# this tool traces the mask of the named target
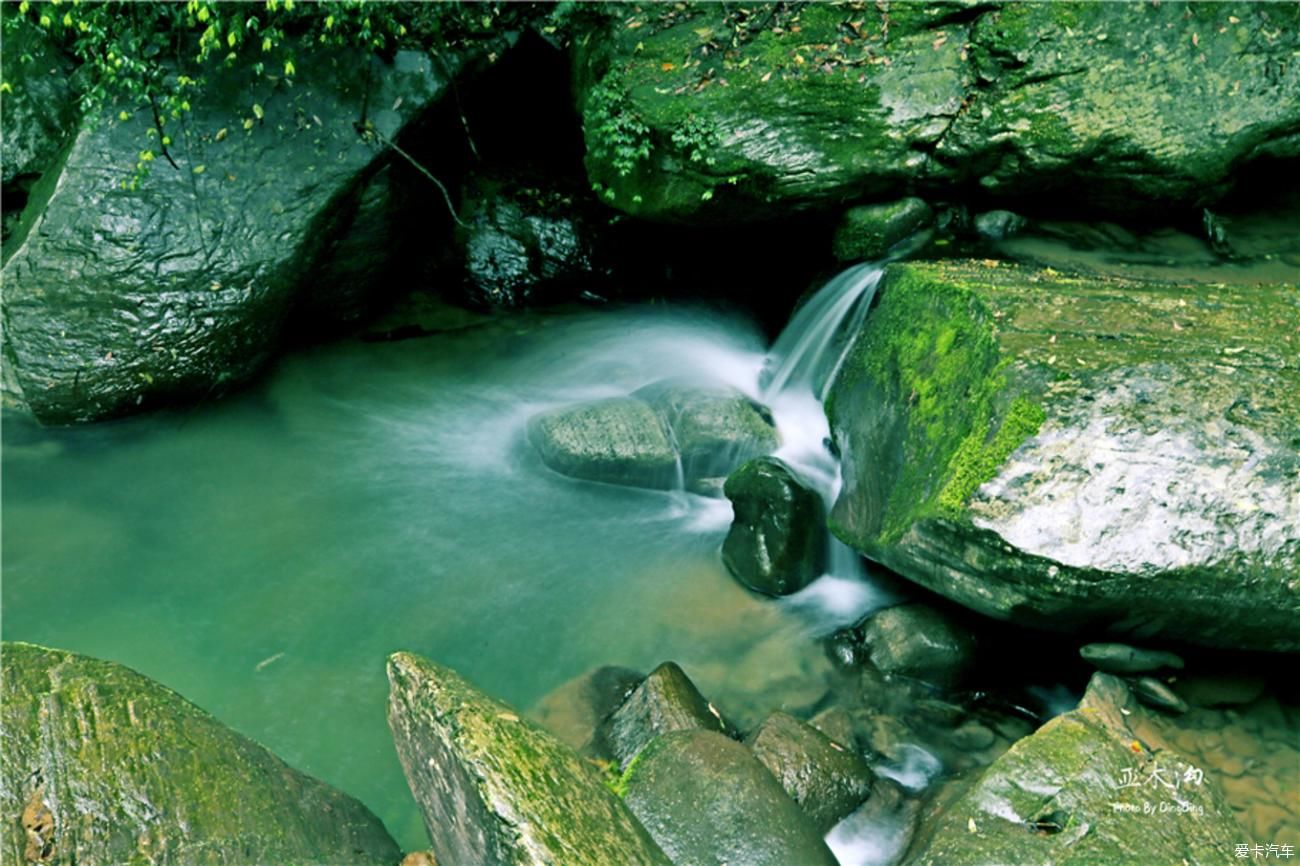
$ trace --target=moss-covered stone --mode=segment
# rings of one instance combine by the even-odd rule
[[[395,653],[388,661],[390,686],[389,723],[412,792],[422,808],[438,862],[492,866],[539,866],[543,864],[669,866],[668,860],[621,801],[610,791],[595,768],[554,737],[521,718],[513,709],[482,694],[451,670],[409,653]]]
[[[895,202],[854,207],[844,213],[833,237],[833,253],[840,262],[882,259],[889,249],[913,233],[929,225],[933,219],[933,211],[927,203],[917,197],[908,197]]]
[[[1300,77],[1291,56],[1300,46],[1300,8],[1287,4],[935,2],[868,5],[832,3],[782,7],[695,3],[679,7],[610,7],[603,27],[576,38],[577,101],[584,118],[588,175],[607,202],[632,214],[668,221],[713,222],[770,218],[798,209],[978,184],[993,195],[1033,198],[1068,189],[1079,202],[1127,213],[1136,207],[1207,201],[1223,191],[1234,169],[1256,157],[1300,155],[1295,129]]]
[[[176,693],[119,664],[28,644],[7,642],[2,646],[4,759],[0,782],[0,808],[4,823],[0,860],[7,864],[223,864],[236,863],[357,864],[392,866],[401,854],[377,817],[356,800],[290,767],[261,746],[231,730]]]
[[[1178,750],[1142,731],[1138,724],[1151,718],[1129,695],[1123,682],[1107,674],[1095,675],[1079,708],[1056,718],[1016,744],[979,775],[956,787],[931,808],[904,862],[909,866],[959,866],[1010,862],[1027,866],[1089,866],[1093,864],[1222,862],[1245,837],[1214,776]]]
[[[1075,276],[1003,263],[953,261],[890,266],[882,281],[879,300],[830,394],[828,409],[844,461],[845,488],[830,517],[833,531],[868,555],[928,587],[990,615],[1056,628],[1092,626],[1119,634],[1156,635],[1215,645],[1297,650],[1300,640],[1289,625],[1300,613],[1300,465],[1298,447],[1300,374],[1294,347],[1300,314],[1295,285],[1236,287],[1147,282],[1102,276]]]
[[[644,749],[625,780],[626,802],[674,863],[707,866],[742,864],[749,866],[835,866],[836,860],[823,842],[819,830],[786,793],[774,776],[742,745],[717,732],[692,730],[672,732],[656,739]]]
[[[833,741],[817,729],[779,710],[770,715],[745,740],[755,755],[781,783],[787,793],[813,821],[822,832],[826,832],[861,805],[871,792],[874,775],[861,756]]]

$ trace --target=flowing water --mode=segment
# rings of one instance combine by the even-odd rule
[[[349,342],[291,355],[258,385],[216,404],[77,429],[43,430],[17,415],[6,415],[3,428],[3,626],[5,639],[32,641],[120,661],[170,686],[297,766],[359,797],[380,815],[405,849],[424,846],[425,833],[386,732],[384,658],[406,648],[452,666],[489,693],[524,708],[567,679],[600,664],[619,664],[647,670],[667,658],[678,661],[712,700],[747,725],[776,703],[794,707],[830,676],[828,663],[812,635],[856,620],[885,599],[864,577],[858,557],[836,545],[830,575],[777,604],[743,591],[722,569],[718,550],[732,515],[727,501],[571,481],[543,468],[522,440],[525,421],[542,409],[622,393],[670,376],[724,382],[771,404],[784,442],[780,453],[830,500],[838,490],[838,467],[822,443],[828,432],[819,397],[843,356],[845,330],[866,315],[879,271],[863,266],[846,272],[806,305],[768,358],[759,330],[743,316],[697,309],[656,307],[509,315],[472,327],[401,342]]]

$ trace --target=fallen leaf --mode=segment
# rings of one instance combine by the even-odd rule
[[[761,82],[765,82],[769,81],[772,75],[771,70],[763,75],[760,79]]]

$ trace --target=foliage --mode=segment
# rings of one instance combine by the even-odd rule
[[[5,36],[22,26],[37,26],[79,64],[73,78],[84,116],[93,117],[105,106],[121,107],[116,119],[126,122],[135,110],[150,112],[150,139],[140,151],[133,182],[137,183],[156,158],[171,159],[168,149],[177,123],[189,112],[208,75],[225,67],[243,66],[257,74],[293,82],[302,63],[310,63],[312,49],[349,47],[387,54],[406,46],[429,47],[434,53],[492,33],[517,14],[501,3],[370,3],[357,0],[312,3],[289,0],[266,0],[262,3],[222,3],[203,0],[184,2],[81,2],[77,0],[23,1],[3,21]],[[253,104],[242,121],[245,131],[264,119],[261,106]],[[3,89],[11,91],[22,81],[7,67]],[[32,58],[18,57],[19,64]]]
[[[625,97],[625,89],[613,74],[607,76],[591,90],[584,118],[586,141],[592,154],[609,162],[621,178],[630,175],[640,161],[648,159],[651,153],[649,128],[639,115],[631,109]]]

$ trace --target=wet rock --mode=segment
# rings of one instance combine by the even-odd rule
[[[720,715],[700,693],[679,666],[668,661],[655,669],[607,719],[598,729],[595,743],[597,754],[608,755],[625,769],[646,745],[656,737],[673,731],[690,730],[726,731],[726,726]]]
[[[802,484],[784,462],[772,457],[762,457],[745,464],[727,479],[725,491],[733,506],[735,517],[723,545],[723,560],[731,574],[751,589],[773,595],[786,595],[797,591],[822,574],[825,551],[825,515],[820,496]]]
[[[978,751],[988,748],[993,745],[996,739],[996,734],[987,727],[975,721],[971,720],[959,725],[952,733],[950,739],[954,746],[965,751]]]
[[[833,254],[841,262],[882,259],[895,244],[933,223],[934,215],[929,205],[919,198],[909,197],[890,203],[858,206],[850,209],[843,214],[833,237]]]
[[[970,634],[934,608],[921,604],[906,604],[877,611],[861,627],[862,640],[875,667],[885,674],[898,674],[945,686],[956,683],[970,663],[975,643]]]
[[[979,214],[975,219],[975,230],[979,237],[987,241],[995,242],[1005,240],[1019,233],[1025,226],[1027,222],[1024,217],[1006,210],[994,210]]]
[[[389,244],[399,228],[387,218],[390,194],[384,146],[359,135],[354,124],[367,105],[400,106],[372,113],[375,129],[390,140],[418,113],[443,93],[448,83],[429,56],[401,51],[389,62],[350,52],[332,52],[305,62],[293,88],[243,65],[216,68],[195,96],[187,125],[213,134],[178,136],[135,187],[123,188],[154,119],[135,102],[106,106],[101,116],[86,118],[33,191],[3,270],[6,350],[27,404],[43,423],[66,423],[103,418],[186,397],[209,396],[253,376],[275,349],[285,323],[303,302],[318,323],[327,299],[347,298],[349,311],[382,286],[386,271],[359,280],[354,261],[339,269],[332,260],[355,225],[377,249]],[[238,126],[253,103],[266,106],[265,116],[244,132]],[[463,58],[447,61],[454,71]]]
[[[583,115],[589,176],[612,206],[642,217],[698,224],[786,217],[796,209],[824,207],[864,193],[883,201],[921,189],[944,191],[975,183],[986,196],[1020,199],[1067,195],[1079,205],[1120,214],[1211,202],[1231,185],[1232,173],[1256,158],[1300,155],[1296,129],[1300,81],[1283,72],[1300,43],[1300,12],[1290,5],[1237,3],[1217,8],[1214,37],[1207,37],[1208,20],[1182,4],[988,3],[974,5],[906,4],[862,20],[863,33],[887,34],[889,64],[872,61],[869,37],[848,46],[839,9],[817,3],[742,20],[728,6],[702,5],[676,22],[654,22],[653,39],[630,16],[608,15],[596,30],[575,41],[576,100]],[[725,87],[680,61],[707,41],[729,45]],[[823,57],[807,58],[807,45],[836,46]],[[1251,38],[1264,30],[1279,35],[1271,41]],[[1191,67],[1176,45],[1198,59]],[[1254,90],[1233,83],[1259,82]]]
[[[669,862],[620,799],[609,790],[596,770],[555,738],[521,718],[510,707],[488,698],[448,669],[406,652],[389,658],[388,673],[391,686],[389,720],[399,756],[412,791],[423,812],[437,860],[451,864],[600,864],[620,863],[668,866]]]
[[[905,862],[910,866],[957,866],[993,863],[1044,864],[1064,863],[1213,862],[1223,859],[1243,833],[1215,780],[1207,773],[1200,779],[1190,759],[1174,748],[1149,749],[1135,729],[1147,714],[1131,697],[1124,683],[1109,674],[1096,673],[1079,708],[1050,721],[1031,736],[1018,742],[978,776],[958,785],[950,801],[924,815]],[[1170,783],[1179,778],[1177,788],[1141,784],[1152,776]],[[1169,805],[1154,817],[1143,811],[1146,803]]]
[[[844,707],[835,706],[824,710],[818,713],[808,721],[811,726],[822,733],[833,742],[851,750],[856,748],[856,743],[854,735],[854,723],[851,715]]]
[[[1107,276],[1082,277],[1005,263],[949,261],[889,266],[876,303],[826,401],[843,460],[844,485],[829,522],[837,536],[894,571],[982,613],[1036,627],[1274,651],[1299,651],[1300,574],[1300,457],[1293,440],[1300,423],[1300,374],[1285,347],[1300,323],[1292,289],[1283,285],[1215,286],[1211,301],[1204,288]]]
[[[4,209],[7,214],[24,204],[32,185],[56,160],[59,151],[75,131],[77,120],[76,100],[69,78],[73,66],[51,42],[47,34],[31,24],[7,21],[5,39],[5,80],[10,86],[0,107],[0,117],[5,133],[0,144],[0,166],[5,196]]]
[[[580,750],[590,742],[600,723],[616,710],[646,677],[631,669],[614,666],[602,666],[565,682],[539,700],[527,715],[572,748]]]
[[[528,423],[528,438],[546,465],[560,474],[582,479],[658,489],[672,489],[678,482],[677,454],[659,418],[648,404],[635,398],[612,398],[542,413]]]
[[[1134,694],[1138,699],[1149,706],[1177,713],[1185,713],[1189,708],[1187,703],[1181,698],[1166,684],[1152,677],[1144,676],[1131,681],[1131,686]]]
[[[261,746],[226,727],[176,693],[122,665],[29,644],[3,643],[5,757],[0,785],[0,808],[7,817],[0,858],[5,863],[89,863],[174,862],[191,864],[284,863],[393,864],[401,854],[377,817],[358,801],[290,767]]]
[[[471,180],[463,194],[462,222],[466,225],[457,232],[463,250],[466,299],[477,306],[498,307],[519,306],[536,300],[553,300],[567,290],[591,289],[593,274],[594,225],[582,212],[577,195],[545,184],[511,183],[502,178],[479,176]]]
[[[1178,655],[1168,652],[1142,649],[1119,643],[1092,643],[1081,647],[1079,651],[1080,657],[1098,669],[1106,672],[1124,674],[1149,672],[1165,668],[1182,669],[1185,663]]]
[[[822,832],[829,831],[836,823],[855,810],[870,794],[874,776],[868,766],[855,752],[844,748],[813,727],[784,712],[774,712],[744,740],[755,755],[781,783],[783,788]]]
[[[680,731],[656,738],[625,774],[626,803],[675,864],[770,866],[835,866],[836,861],[822,840],[820,831],[790,798],[770,772],[745,747],[717,732]]]
[[[680,381],[666,380],[641,388],[632,395],[647,402],[659,415],[671,432],[680,457],[683,474],[688,484],[726,477],[747,460],[776,450],[780,442],[770,411],[734,389],[723,387],[703,387]]]

